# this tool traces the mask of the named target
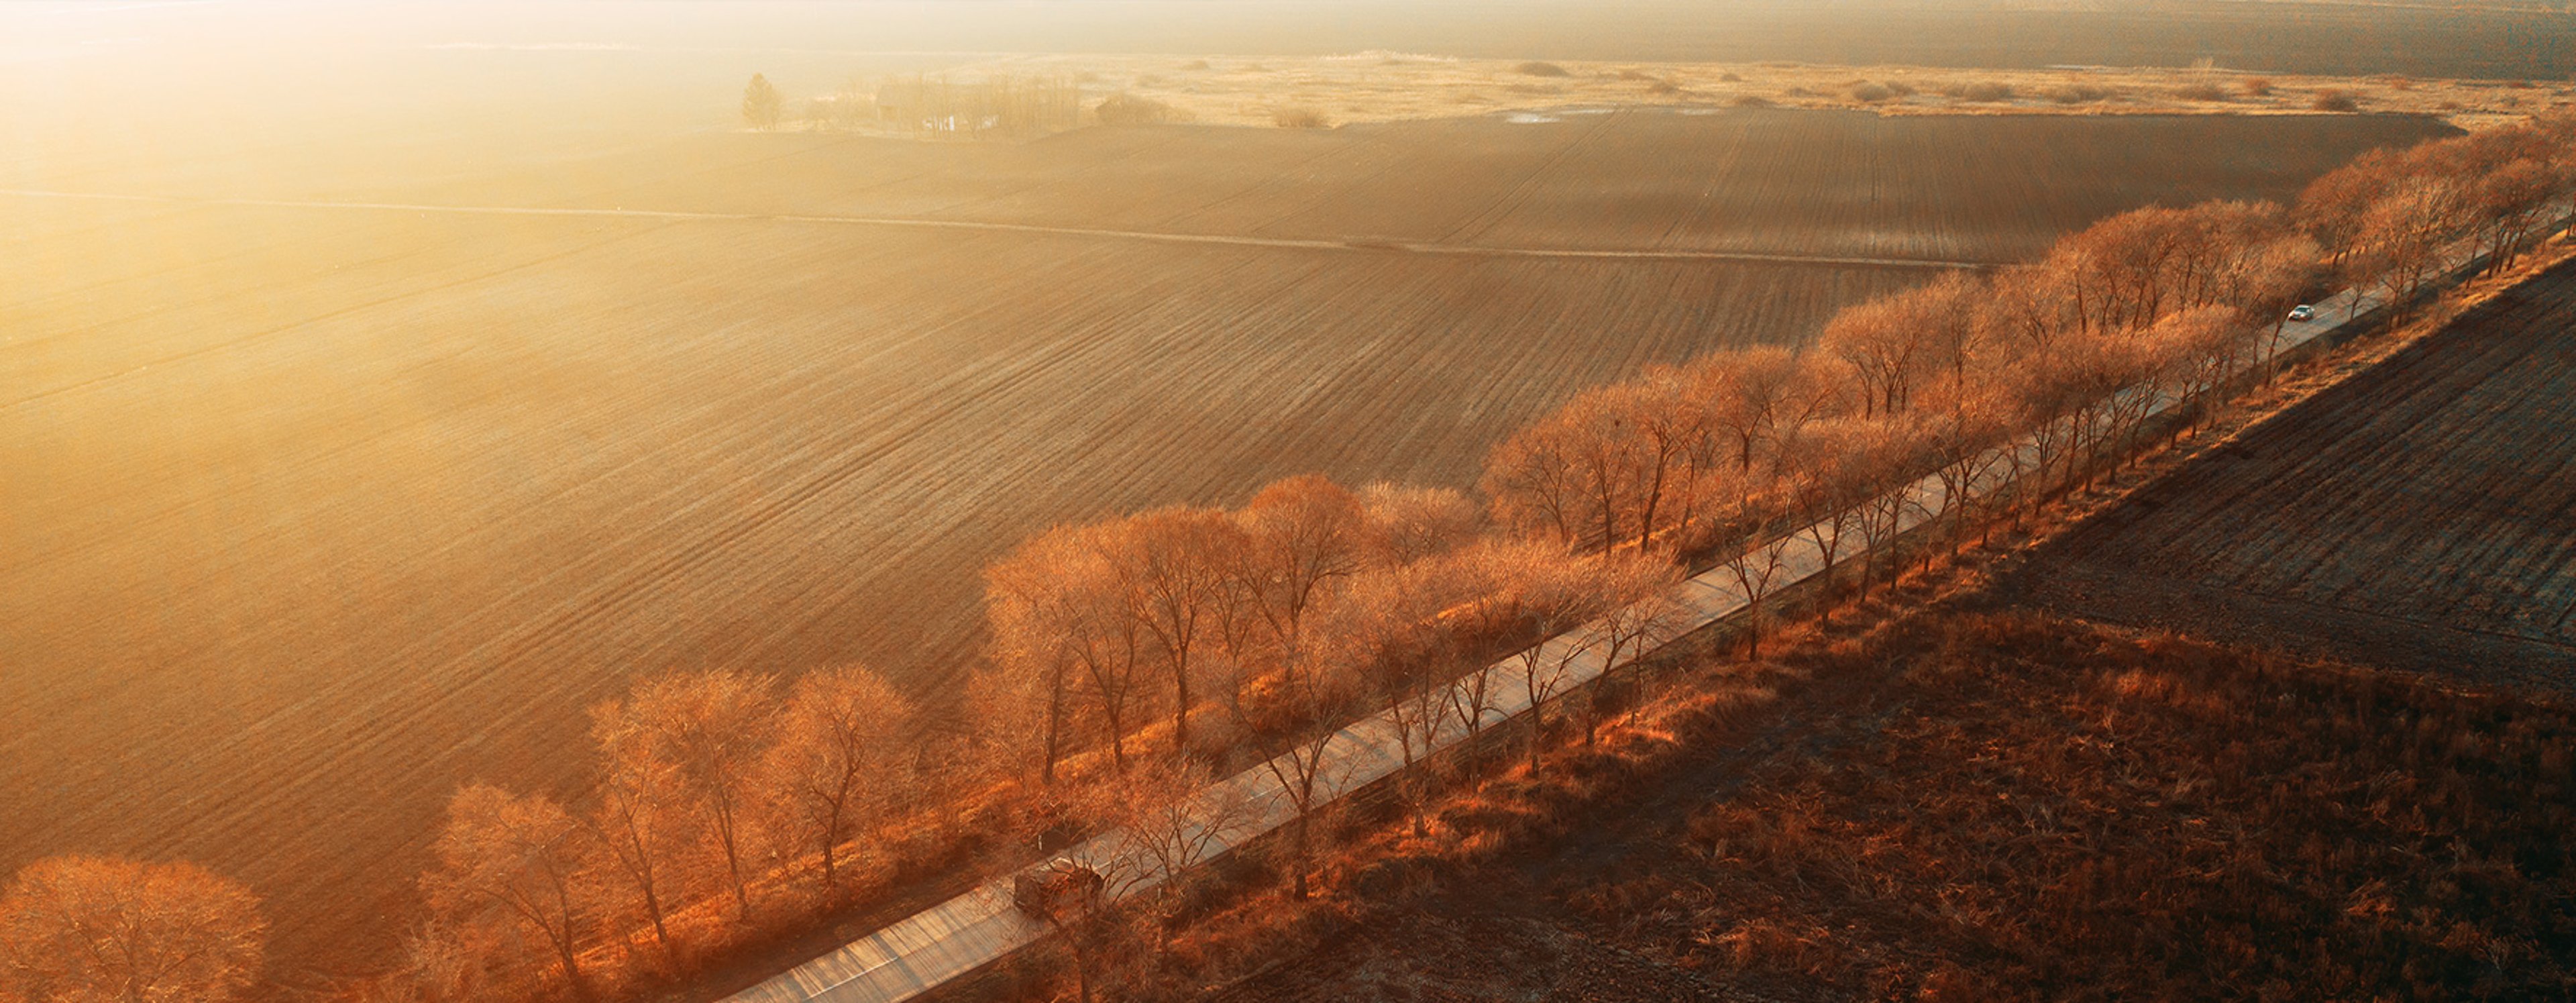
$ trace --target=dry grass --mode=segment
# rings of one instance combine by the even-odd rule
[[[1191,72],[1202,60],[1163,56],[1012,56],[952,70],[962,80],[985,74],[1093,73],[1104,79],[1137,80],[1137,93],[1186,109],[1198,122],[1267,126],[1275,107],[1300,104],[1343,109],[1342,122],[1370,122],[1450,116],[1464,108],[1497,112],[1585,105],[1722,105],[1742,94],[1784,107],[1865,109],[1884,114],[2290,114],[2348,110],[2316,106],[2319,91],[2343,91],[2371,110],[2448,116],[2457,124],[2474,128],[2496,117],[2571,99],[2564,87],[2516,102],[2505,88],[2486,83],[2417,79],[2247,75],[2213,68],[2164,68],[1979,70],[1968,80],[1957,71],[1901,66],[1530,61],[1450,58],[1370,51],[1346,56],[1285,58]]]
[[[1925,618],[1864,645],[1818,672],[1893,672],[1865,703],[1811,739],[1819,754],[1775,754],[1601,882],[1571,891],[1574,909],[1610,940],[1753,991],[1804,985],[1885,998],[2215,998],[2253,990],[2269,998],[2453,998],[2546,993],[2570,977],[2571,811],[2576,719],[2566,708],[2168,637],[2127,635],[2080,623],[2010,613]]]
[[[1301,106],[1286,106],[1274,110],[1271,116],[1272,124],[1281,128],[1316,129],[1328,128],[1332,124],[1324,113],[1311,107]]]

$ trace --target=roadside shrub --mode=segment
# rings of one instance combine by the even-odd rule
[[[2317,93],[2311,105],[2314,110],[2329,112],[2353,112],[2358,110],[2358,99],[2349,92],[2341,90],[2325,90]]]
[[[2057,103],[2069,105],[2099,102],[2116,96],[2116,92],[2098,85],[2084,84],[2071,84],[2055,88],[2048,92],[2048,97]]]
[[[2214,102],[2228,100],[2229,94],[2225,89],[2214,83],[2208,82],[2198,82],[2175,89],[2175,96],[2185,100],[2204,102]]]
[[[1666,95],[1681,93],[1683,89],[1671,82],[1664,80],[1656,80],[1646,87],[1647,92],[1651,94]]]
[[[1721,82],[1742,82],[1743,78],[1740,75],[1733,72],[1727,72],[1722,74],[1719,78]]]
[[[1330,127],[1330,122],[1324,114],[1316,109],[1299,106],[1290,106],[1274,109],[1272,117],[1275,126],[1286,128],[1321,129]]]
[[[1851,94],[1855,99],[1865,103],[1875,103],[1885,101],[1893,97],[1894,93],[1888,88],[1879,84],[1865,82],[1853,88]]]
[[[2258,97],[2267,96],[2272,93],[2273,83],[2269,78],[2255,77],[2242,81],[2240,86],[2244,93],[2249,96]]]
[[[1909,83],[1901,81],[1884,81],[1883,86],[1898,97],[1910,97],[1918,93],[1918,88]]]
[[[1764,108],[1773,106],[1774,102],[1760,95],[1752,94],[1741,94],[1731,100],[1732,106],[1740,108]]]
[[[1539,77],[1566,77],[1571,75],[1567,70],[1556,64],[1540,61],[1531,61],[1519,64],[1514,70],[1520,74]]]
[[[1161,101],[1121,92],[1107,97],[1095,108],[1095,113],[1101,123],[1107,125],[1157,124],[1172,121],[1176,116],[1176,109]]]

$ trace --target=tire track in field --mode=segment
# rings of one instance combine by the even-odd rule
[[[1915,258],[1670,249],[1577,249],[1491,246],[1383,240],[1264,237],[912,217],[608,208],[449,205],[393,202],[188,197],[25,189],[0,189],[0,196],[17,197],[280,208],[568,218],[623,218],[677,221],[764,222],[1011,233],[1164,243],[1350,253],[1409,253],[1458,256],[1745,263],[1932,270],[1937,271],[1993,268],[2006,262]]]

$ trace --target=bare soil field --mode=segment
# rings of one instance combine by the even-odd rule
[[[1992,595],[1967,594],[1864,635],[1815,640],[1758,667],[1712,667],[1676,700],[1582,779],[1532,784],[1517,773],[1441,811],[1444,839],[1482,852],[1394,851],[1351,878],[1330,931],[1214,997],[1233,1003],[1300,1000],[1963,1000],[2555,998],[2570,979],[2569,760],[2576,724],[2565,705],[2221,645],[1998,608]]]
[[[400,929],[436,812],[461,780],[565,791],[584,743],[582,708],[645,672],[730,665],[785,672],[865,658],[939,701],[974,650],[978,567],[1025,534],[1053,523],[1174,502],[1228,503],[1293,472],[1463,486],[1495,439],[1579,389],[1715,347],[1801,340],[1834,308],[1928,275],[1921,269],[1552,252],[1700,250],[1999,262],[2118,209],[2216,196],[2277,197],[2369,145],[2408,143],[2445,127],[2412,118],[1902,120],[1852,114],[1608,115],[1529,125],[1487,120],[1305,132],[1172,128],[1087,131],[1029,144],[927,145],[832,137],[726,134],[589,146],[523,162],[353,160],[306,173],[213,161],[178,174],[101,162],[13,161],[9,186],[176,200],[0,197],[0,565],[0,870],[66,850],[194,859],[250,883],[278,922],[277,967],[291,978],[364,968]],[[1144,239],[1137,234],[1321,241],[1323,246]],[[1515,254],[1383,250],[1388,239]]]
[[[2576,430],[2576,266],[2562,265],[2463,314],[2446,328],[2260,425],[2154,484],[2047,548],[2019,587],[2037,603],[2115,622],[2190,629],[2243,642],[2325,652],[2358,661],[2576,693],[2576,467],[2564,447]]]
[[[1863,113],[1750,110],[1601,109],[1532,123],[1487,116],[1303,130],[1160,127],[1089,128],[1025,143],[943,143],[820,134],[692,136],[497,169],[355,171],[98,168],[60,175],[33,163],[0,175],[0,188],[164,196],[846,217],[1315,241],[1403,241],[1459,247],[1885,257],[1999,263],[2033,255],[2057,234],[2130,206],[2229,197],[2290,198],[2307,179],[2370,148],[2453,134],[2440,120],[2416,116],[2030,118],[2025,116],[1884,118]]]

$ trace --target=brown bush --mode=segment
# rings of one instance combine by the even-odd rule
[[[2205,102],[2223,101],[2229,99],[2229,93],[2217,84],[2209,82],[2198,82],[2175,89],[2175,96],[2185,100]]]
[[[1330,127],[1330,120],[1320,111],[1312,108],[1300,106],[1288,106],[1279,108],[1273,111],[1272,118],[1275,126],[1282,128],[1322,129]]]
[[[1764,96],[1753,94],[1742,94],[1733,98],[1730,102],[1732,106],[1742,108],[1763,108],[1773,106],[1774,102]]]
[[[2009,85],[2001,82],[1988,81],[1969,84],[1945,90],[1946,95],[1965,101],[1984,103],[2008,101],[2016,96],[2015,90]]]
[[[2273,83],[2269,78],[2255,77],[2242,81],[2240,86],[2244,93],[2250,96],[2258,97],[2267,96],[2272,93]]]
[[[2330,89],[2318,92],[2310,105],[2315,111],[2353,113],[2358,110],[2358,98],[2348,91]]]
[[[1158,124],[1176,120],[1176,110],[1166,102],[1121,92],[1104,99],[1094,110],[1100,122],[1106,125]]]
[[[1851,94],[1853,98],[1865,103],[1875,103],[1887,100],[1895,96],[1893,91],[1881,84],[1865,82],[1853,88]]]
[[[1542,61],[1532,61],[1522,63],[1515,67],[1515,72],[1528,76],[1541,77],[1566,77],[1572,75],[1564,68],[1556,64]]]
[[[2047,92],[2049,99],[2057,103],[2070,105],[2100,102],[2118,96],[2116,91],[2096,85],[2086,84],[2072,84],[2056,87]]]

